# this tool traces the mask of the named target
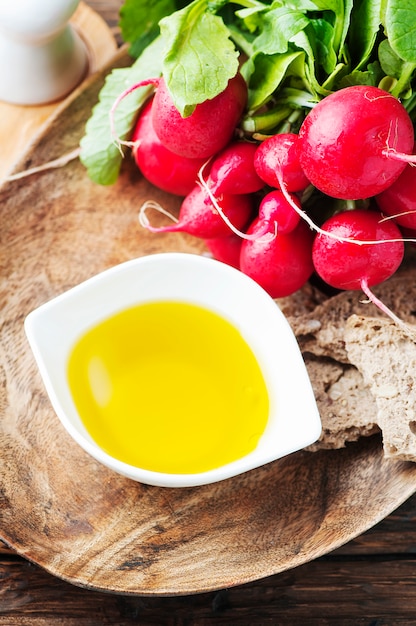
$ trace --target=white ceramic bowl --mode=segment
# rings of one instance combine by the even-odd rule
[[[250,278],[232,267],[203,256],[183,253],[161,253],[134,259],[100,273],[32,311],[25,320],[25,330],[53,407],[66,430],[86,452],[112,470],[137,481],[153,485],[171,487],[188,487],[216,482],[239,474],[273,461],[313,443],[320,435],[321,423],[310,381],[295,337],[286,319],[272,298]],[[170,474],[146,470],[126,464],[110,456],[99,447],[87,432],[75,407],[67,381],[66,370],[69,353],[77,340],[87,329],[121,310],[142,303],[157,300],[172,300],[193,303],[212,310],[229,320],[239,330],[254,353],[262,370],[269,394],[270,412],[267,427],[254,451],[240,459],[216,469],[194,474]]]

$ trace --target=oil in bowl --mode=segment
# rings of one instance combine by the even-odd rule
[[[253,451],[266,427],[269,415],[269,397],[262,371],[252,350],[233,324],[215,312],[190,303],[174,301],[156,301],[130,307],[104,320],[87,331],[76,343],[69,357],[68,368],[69,386],[79,414],[87,430],[100,447],[113,457],[125,463],[155,472],[189,474],[209,471],[237,460]]]
[[[197,254],[165,252],[136,258],[104,270],[34,309],[25,319],[25,330],[53,409],[68,433],[90,456],[111,470],[136,481],[161,487],[193,487],[232,478],[301,449],[316,441],[321,431],[321,423],[313,391],[299,346],[287,320],[273,299],[252,279],[230,266]]]

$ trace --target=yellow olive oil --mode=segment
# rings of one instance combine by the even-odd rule
[[[268,421],[269,397],[260,367],[251,349],[236,328],[221,316],[203,307],[177,301],[157,301],[128,308],[103,321],[85,333],[76,343],[69,357],[68,378],[73,399],[84,425],[96,443],[110,455],[126,463],[149,470],[170,473],[195,473],[207,471],[241,458],[255,449]]]

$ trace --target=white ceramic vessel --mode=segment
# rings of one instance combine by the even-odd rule
[[[0,5],[0,100],[13,104],[30,105],[44,104],[62,99],[80,83],[88,71],[88,56],[85,44],[69,22],[79,3],[79,0],[1,0]]]
[[[65,428],[78,444],[97,460],[118,473],[143,483],[168,487],[187,487],[216,482],[258,467],[311,444],[320,436],[321,422],[308,375],[297,341],[286,319],[277,305],[260,286],[247,276],[232,267],[203,256],[183,253],[162,253],[143,257],[118,265],[95,276],[34,310],[26,319],[25,329],[52,405]],[[68,357],[78,338],[89,328],[122,310],[141,303],[160,300],[189,302],[207,308],[221,315],[235,326],[252,349],[262,370],[268,391],[270,408],[267,427],[254,451],[235,461],[206,472],[189,474],[170,474],[147,470],[129,465],[112,457],[102,450],[87,432],[75,407],[70,391],[66,373]]]

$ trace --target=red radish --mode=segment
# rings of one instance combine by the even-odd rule
[[[254,158],[257,148],[257,144],[251,143],[244,141],[233,141],[225,148],[220,153],[215,156],[211,164],[209,176],[207,182],[215,196],[222,193],[240,194],[253,193],[262,189],[264,183],[257,174],[254,167]]]
[[[411,230],[416,230],[416,168],[408,164],[395,182],[375,198],[377,204],[380,209],[385,215],[392,216],[399,225]]]
[[[273,190],[264,196],[259,206],[259,217],[262,222],[276,223],[277,227],[277,232],[281,234],[290,232],[297,226],[300,220],[300,214],[294,210],[293,205],[288,202],[284,194],[279,190]],[[291,193],[291,200],[301,211],[301,204],[297,196]]]
[[[362,289],[363,285],[372,286],[384,281],[395,273],[402,261],[404,253],[404,242],[400,231],[397,225],[389,221],[384,221],[381,213],[377,211],[360,209],[355,209],[336,214],[329,218],[322,226],[322,230],[338,237],[329,236],[321,233],[316,236],[313,246],[313,260],[316,271],[325,282],[335,288],[357,290]],[[339,237],[371,242],[366,244],[357,245],[348,241],[336,239]]]
[[[394,96],[376,87],[359,85],[341,89],[322,99],[307,115],[300,128],[298,145],[300,162],[307,177],[316,188],[329,196],[348,200],[365,199],[380,193],[394,182],[403,170],[406,164],[416,158],[410,155],[414,141],[414,129],[410,118],[405,108]]]
[[[297,149],[298,135],[291,133],[284,133],[272,136],[264,140],[257,148],[254,160],[255,169],[260,178],[271,187],[280,188],[282,180],[285,183],[287,191],[292,192],[302,191],[307,188],[310,183],[301,166]]]
[[[222,149],[228,144],[241,117],[247,102],[247,86],[240,73],[230,80],[225,90],[214,98],[197,105],[191,115],[183,118],[174,104],[170,93],[163,78],[160,79],[155,95],[153,111],[153,122],[155,130],[161,141],[169,150],[188,158],[209,158]]]
[[[136,163],[145,178],[155,186],[169,193],[177,195],[184,196],[192,190],[197,180],[199,169],[205,164],[205,159],[190,159],[178,155],[168,150],[161,142],[153,128],[152,119],[152,112],[153,98],[144,107],[136,124],[132,138],[134,144],[132,152]]]
[[[312,252],[313,233],[302,220],[295,229],[289,233],[268,238],[262,237],[251,240],[243,240],[240,257],[240,270],[251,277],[267,291],[272,298],[284,297],[292,294],[302,287],[313,273]],[[258,217],[249,228],[248,232],[254,234],[257,229],[262,229],[262,222]]]
[[[230,228],[213,204],[210,197],[205,189],[199,185],[195,185],[191,192],[184,198],[179,211],[179,220],[152,203],[145,203],[140,210],[139,217],[140,223],[149,230],[153,232],[184,232],[199,238],[210,239],[229,236],[231,232]],[[248,224],[252,216],[253,204],[251,195],[224,195],[218,197],[218,203],[227,219],[238,229],[244,229]],[[154,208],[172,218],[176,222],[171,225],[160,227],[150,226],[146,213],[148,208]]]
[[[206,240],[205,242],[209,251],[215,259],[239,269],[240,265],[240,254],[242,242],[242,238],[234,233],[231,233],[228,237],[224,237]]]

